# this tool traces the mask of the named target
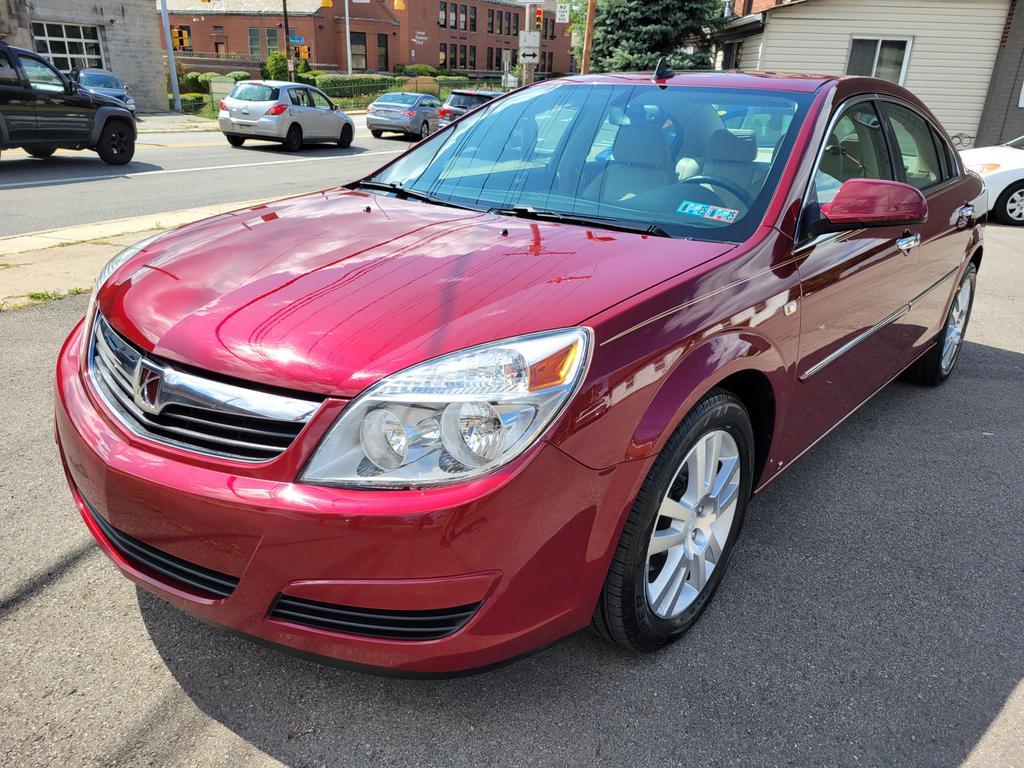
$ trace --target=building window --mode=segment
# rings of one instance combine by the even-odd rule
[[[389,61],[388,46],[389,42],[388,35],[382,33],[377,35],[377,70],[384,72],[389,71]]]
[[[513,68],[518,65],[518,49],[511,50],[510,65]]]
[[[279,30],[275,28],[268,28],[265,30],[266,34],[266,42],[268,54],[279,50]]]
[[[32,22],[35,50],[50,59],[57,69],[66,72],[76,68],[104,68],[104,64],[98,27],[69,24]]]
[[[494,70],[494,49],[491,47],[486,47],[486,70]]]
[[[448,26],[452,29],[457,29],[457,3],[449,3],[449,21]]]
[[[476,70],[476,46],[469,46],[469,53],[468,66],[470,70]]]
[[[439,18],[438,20],[439,26],[443,28],[447,26],[447,3],[443,1],[439,3]]]
[[[520,17],[518,11],[513,17],[513,27],[512,34],[518,35],[520,28]]]
[[[465,70],[467,66],[467,46],[463,44],[459,46],[459,69]]]
[[[224,27],[221,25],[213,25],[212,30],[212,34],[216,36],[220,36],[224,35]]]
[[[487,32],[493,34],[494,32],[494,13],[493,9],[487,9],[487,26],[486,28]]]
[[[504,12],[504,24],[505,34],[507,35],[511,34],[511,16],[510,12]]]
[[[366,33],[362,32],[350,32],[350,42],[352,66],[353,71],[366,71],[367,67],[366,44]]]
[[[477,6],[470,6],[469,11],[469,31],[473,32],[477,31]]]
[[[248,45],[249,55],[255,57],[260,57],[261,53],[261,49],[260,28],[248,28]]]
[[[439,67],[442,69],[446,69],[448,64],[447,57],[447,45],[444,43],[440,43],[439,52]]]
[[[463,30],[467,29],[467,5],[459,5],[459,29]]]
[[[905,39],[852,38],[846,74],[878,77],[902,85],[905,80],[911,45],[911,40]]]
[[[721,48],[722,59],[720,68],[724,70],[732,70],[737,68],[739,63],[739,54],[742,43],[739,41],[731,41],[723,44]]]
[[[547,69],[548,72],[554,72],[553,61],[553,52],[549,51],[547,55],[548,58]]]

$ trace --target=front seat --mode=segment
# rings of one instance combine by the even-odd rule
[[[710,136],[708,147],[708,157],[704,164],[703,175],[727,179],[736,183],[755,197],[764,181],[764,172],[755,162],[758,150],[754,133],[734,133],[726,129],[719,129]]]
[[[599,201],[619,201],[633,197],[642,192],[664,187],[674,182],[674,170],[670,161],[670,150],[665,134],[658,125],[647,123],[620,126],[612,148],[612,157],[599,177],[594,181],[590,190]]]

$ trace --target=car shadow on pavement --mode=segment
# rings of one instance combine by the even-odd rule
[[[406,680],[371,676],[303,659],[215,630],[140,590],[137,598],[147,630],[167,666],[196,707],[286,765],[395,763],[436,765],[727,764],[958,766],[988,729],[1024,675],[1024,637],[1021,479],[1024,475],[1024,425],[1009,415],[1019,413],[1024,354],[967,342],[956,374],[937,390],[896,383],[875,398],[763,492],[753,503],[730,570],[715,601],[690,634],[656,655],[632,656],[581,632],[537,655],[476,677],[441,680]]]
[[[107,180],[118,177],[128,177],[142,173],[164,170],[163,166],[134,160],[123,166],[105,164],[89,151],[73,155],[59,153],[45,159],[39,159],[21,156],[10,158],[6,152],[0,158],[0,189],[16,189],[87,182],[91,180]]]

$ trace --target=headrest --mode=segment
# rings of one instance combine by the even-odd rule
[[[719,129],[711,135],[708,148],[708,158],[717,161],[748,163],[755,161],[757,156],[757,146],[755,137],[752,133],[736,134],[726,129]]]
[[[614,162],[662,167],[667,169],[669,165],[669,149],[665,135],[660,126],[651,124],[620,125],[613,146]]]

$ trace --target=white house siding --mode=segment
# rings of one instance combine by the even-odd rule
[[[811,0],[783,7],[768,11],[761,51],[761,69],[830,74],[845,74],[852,37],[913,38],[905,85],[929,106],[951,134],[966,133],[972,140],[977,131],[1007,14],[1009,0]]]
[[[739,57],[738,69],[742,71],[751,71],[761,69],[760,61],[763,36],[762,34],[748,36],[743,41]]]

